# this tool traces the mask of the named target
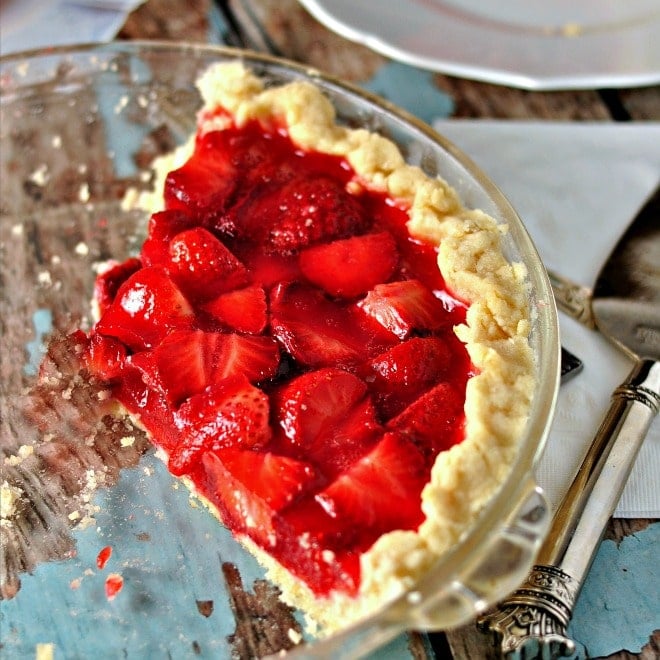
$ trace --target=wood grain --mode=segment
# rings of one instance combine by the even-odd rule
[[[209,29],[208,13],[210,5],[210,0],[148,0],[131,13],[118,34],[119,39],[175,40],[195,42],[204,42],[208,41]]]
[[[129,452],[119,442],[128,430],[106,427],[102,408],[80,420],[71,412],[60,390],[32,392],[20,409],[22,414],[35,414],[35,406],[46,406],[48,414],[87,430],[85,437],[95,437],[84,447],[74,446],[63,436],[48,446],[39,448],[24,464],[11,465],[3,470],[3,478],[23,489],[54,493],[50,502],[25,513],[21,523],[2,538],[22,548],[18,553],[1,552],[0,577],[3,597],[12,597],[19,587],[21,571],[29,570],[40,560],[65,556],[71,549],[69,515],[83,504],[84,474],[110,464],[109,484],[122,466],[134,464],[147,445],[141,436]],[[454,99],[454,118],[529,119],[547,121],[610,121],[617,119],[660,121],[660,87],[623,90],[582,90],[559,92],[532,92],[436,74],[432,77],[435,85]],[[331,33],[308,14],[296,0],[245,0],[233,3],[240,13],[247,5],[284,55],[357,83],[368,80],[387,61],[382,56]],[[155,39],[206,42],[213,28],[208,19],[211,0],[148,0],[130,15],[118,36],[122,39]],[[15,200],[20,199],[27,209],[40,209],[49,203],[31,175],[39,165],[37,132],[30,132],[28,123],[24,131],[14,137],[17,159],[3,157],[3,163],[26,168],[20,175],[3,173],[2,220],[16,216]],[[434,636],[443,658],[448,638],[454,658],[487,658],[493,655],[486,639],[468,627],[464,631]],[[6,357],[24,346],[30,328],[11,326],[11,316],[3,312],[1,366],[4,383],[22,386],[21,378]],[[232,593],[237,619],[237,644],[242,643],[238,628],[248,626],[246,636],[254,636],[254,618],[240,614],[256,604],[227,565],[222,572]],[[4,286],[21,286],[21,281],[33,283],[39,274],[20,265],[25,263],[18,248],[14,260],[3,259]],[[81,173],[67,164],[67,153],[63,151],[61,162],[52,170],[59,178],[59,190],[67,190],[72,200],[80,193]],[[611,520],[605,537],[618,542],[653,523],[648,520]],[[613,660],[649,659],[660,657],[660,631],[655,630],[639,655],[623,650],[607,657]],[[3,423],[3,457],[16,456],[19,447],[5,439],[8,425],[21,423],[8,410],[0,410]],[[93,133],[93,121],[88,134],[72,135],[65,141],[74,153],[80,153],[80,140],[92,144],[101,136]],[[52,269],[53,247],[37,236],[36,245],[43,263]],[[80,234],[63,235],[61,247],[70,255],[78,237],[95,233],[90,225]],[[93,187],[102,185],[104,168],[110,166],[101,159],[92,164],[98,179],[83,177]],[[41,544],[26,550],[27,529],[40,531]],[[287,614],[278,637],[282,649],[290,642]],[[95,246],[99,255],[116,251],[108,236]],[[421,643],[413,635],[411,651],[414,657],[426,657]],[[55,474],[52,484],[32,482],[30,475]],[[96,391],[79,392],[72,386],[73,400],[82,396],[91,401],[98,398]],[[212,611],[212,602],[197,603],[202,617]],[[61,371],[56,345],[51,346],[51,362]],[[157,152],[169,137],[152,136]],[[27,223],[25,239],[34,239],[36,230]],[[89,153],[104,154],[103,146],[95,145]],[[75,268],[74,258],[58,268]],[[11,250],[24,241],[17,233]],[[9,180],[17,188],[5,189]],[[56,501],[65,503],[58,508],[51,503]],[[51,275],[57,282],[57,269]],[[12,225],[5,222],[3,232]]]
[[[252,593],[244,587],[240,574],[236,566],[229,562],[222,562],[222,573],[229,592],[230,604],[236,623],[235,631],[229,638],[232,648],[232,657],[242,660],[269,655],[293,648],[302,638],[302,627],[296,619],[294,610],[279,600],[280,591],[266,580],[255,580]]]
[[[148,446],[146,439],[129,421],[112,417],[101,386],[81,377],[75,339],[65,337],[70,330],[89,322],[89,303],[94,281],[93,261],[124,253],[122,219],[111,227],[99,221],[105,216],[121,218],[112,199],[121,196],[122,188],[114,189],[114,173],[94,92],[82,83],[66,102],[54,91],[68,80],[66,66],[52,80],[13,103],[2,104],[2,157],[0,165],[3,193],[0,205],[0,284],[3,293],[0,297],[0,462],[3,484],[15,494],[14,507],[3,517],[0,562],[0,598],[11,598],[19,591],[21,574],[32,571],[40,562],[65,558],[74,550],[71,528],[92,522],[94,511],[90,503],[94,488],[113,485],[122,468],[135,465]],[[35,380],[36,364],[26,371],[26,347],[31,346],[36,354],[41,350],[35,315],[41,313],[53,336],[41,362],[39,378]],[[91,203],[101,199],[112,201],[93,209],[81,203],[81,196]],[[43,122],[48,122],[53,132],[42,131]],[[77,113],[81,121],[71,122],[70,113]]]

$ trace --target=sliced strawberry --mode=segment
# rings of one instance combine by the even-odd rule
[[[300,279],[300,271],[297,258],[297,255],[293,256],[269,254],[265,254],[258,250],[254,250],[252,245],[248,245],[251,249],[243,251],[238,256],[245,265],[249,272],[252,281],[261,283],[266,290],[270,290],[272,287],[281,282],[288,282]]]
[[[253,448],[265,446],[271,436],[271,429],[269,425],[269,401],[267,395],[260,389],[250,384],[244,376],[237,376],[209,386],[204,390],[186,400],[175,414],[175,423],[181,431],[180,440],[169,456],[168,468],[177,477],[196,467],[200,453],[234,447]]]
[[[315,440],[325,427],[342,418],[366,395],[367,388],[364,382],[352,374],[340,369],[332,368],[323,368],[297,377],[281,388],[277,393],[278,407],[278,422],[289,439],[297,446],[305,447]]]
[[[91,374],[102,380],[109,381],[117,378],[121,376],[123,367],[127,356],[127,351],[126,346],[117,339],[113,337],[104,336],[97,333],[92,333],[90,337],[89,344],[85,353],[85,365]]]
[[[383,430],[377,419],[375,406],[369,397],[365,398],[348,411],[343,419],[335,419],[333,424],[326,427],[322,430],[309,450],[310,455],[323,470],[324,474],[331,478],[335,477],[364,455],[369,448],[373,445],[381,434]]]
[[[366,314],[374,318],[384,327],[400,339],[405,339],[413,330],[426,331],[432,331],[437,330],[448,324],[449,320],[443,304],[433,293],[418,280],[404,280],[376,285],[358,305]]]
[[[254,334],[260,334],[264,329],[267,322],[267,309],[266,296],[263,287],[257,285],[253,285],[248,287],[224,293],[202,305],[201,309],[218,321],[237,331]]]
[[[381,429],[376,419],[375,410],[369,398],[365,396],[367,389],[365,383],[355,376],[343,370],[334,368],[324,368],[297,377],[278,390],[275,395],[277,403],[277,422],[290,442],[295,455],[312,458],[328,475],[336,473],[361,456],[372,443]]]
[[[214,131],[197,138],[194,154],[182,167],[170,172],[166,177],[164,189],[165,208],[183,210],[205,222],[210,222],[224,210],[236,186],[236,169],[228,158],[225,142],[228,137],[219,131]]]
[[[274,514],[285,508],[319,482],[319,476],[311,464],[292,458],[272,453],[237,449],[223,449],[205,453],[202,459],[209,487],[218,498],[221,510],[230,521],[234,523],[236,531],[242,531],[265,545],[274,545],[276,540],[273,519]]]
[[[245,456],[229,465],[224,462],[226,454],[234,450],[220,450],[203,456],[205,493],[211,500],[217,502],[222,518],[235,533],[247,535],[311,587],[318,594],[327,594],[336,588],[351,595],[356,592],[359,582],[359,556],[358,552],[344,551],[358,536],[358,531],[330,517],[313,498],[313,493],[323,482],[311,466],[305,462],[270,453],[242,452]],[[274,489],[262,488],[261,484],[272,484]],[[268,490],[273,502],[266,501]],[[248,457],[248,453],[255,454],[253,461]],[[263,467],[258,463],[263,456]]]
[[[179,443],[181,432],[176,425],[172,408],[161,393],[145,384],[140,371],[132,367],[127,360],[124,365],[120,379],[113,383],[112,394],[133,417],[138,420],[140,424],[149,434],[151,442],[156,446],[168,452]]]
[[[402,435],[390,432],[385,434],[373,448],[326,488],[316,495],[316,499],[330,516],[353,525],[382,533],[397,529],[416,529],[424,518],[421,508],[421,493],[429,478],[429,470],[419,449]]]
[[[227,141],[230,145],[232,161],[240,172],[242,178],[240,188],[236,195],[237,200],[252,196],[255,192],[268,188],[271,183],[273,187],[280,187],[295,176],[300,167],[300,157],[294,157],[292,163],[285,155],[288,151],[289,155],[293,146],[288,136],[276,127],[271,130],[265,129],[262,121],[251,121],[237,130],[233,130],[231,135]]]
[[[313,284],[317,285],[330,295],[345,298],[353,298],[366,293],[376,285],[388,280],[397,266],[398,256],[395,240],[388,231],[378,233],[362,235],[314,246],[302,251],[300,255],[300,265],[303,275]]]
[[[182,232],[195,226],[197,222],[194,217],[182,210],[174,209],[154,213],[149,219],[147,237],[141,248],[141,258],[145,266],[168,264],[170,260],[169,243],[172,238]]]
[[[310,493],[280,513],[274,520],[278,541],[272,553],[296,575],[312,588],[316,595],[329,595],[333,590],[338,590],[348,595],[355,595],[360,585],[360,553],[368,549],[376,539],[376,535],[367,530],[356,527],[350,519],[340,520],[329,515]]]
[[[177,234],[169,243],[170,267],[173,278],[191,300],[200,301],[209,300],[224,292],[243,286],[247,281],[247,269],[227,248],[224,244],[209,231],[200,226]]]
[[[185,399],[204,390],[207,386],[216,384],[227,378],[242,375],[249,381],[255,383],[275,375],[279,364],[279,348],[274,338],[263,336],[252,337],[230,333],[206,332],[199,330],[184,330],[171,333],[155,349],[134,354],[130,359],[131,364],[142,371],[146,383],[163,393],[170,404],[176,407]]]
[[[369,385],[370,391],[374,394],[379,410],[385,420],[402,410],[424,392],[445,378],[452,364],[452,353],[446,341],[440,337],[431,336],[427,337],[413,337],[392,347],[360,366],[358,373]]]
[[[131,275],[139,270],[142,265],[140,259],[134,257],[126,260],[120,263],[116,262],[109,262],[108,267],[98,274],[95,281],[94,292],[94,300],[98,303],[99,314],[102,315],[113,302],[120,287]]]
[[[98,322],[95,329],[100,334],[115,337],[135,352],[153,347],[172,331],[191,327],[194,320],[193,311],[187,300],[162,267],[148,267],[140,270],[129,277],[120,287],[114,300]]]
[[[235,211],[237,232],[241,238],[247,238],[263,246],[267,252],[286,255],[323,240],[346,237],[355,232],[360,232],[368,228],[369,222],[358,200],[347,192],[343,183],[327,176],[321,175],[310,177],[299,175],[280,185],[274,185],[263,189],[247,198]]]
[[[271,293],[270,305],[271,317],[271,332],[299,364],[312,367],[329,366],[350,367],[387,345],[380,334],[361,322],[359,310],[329,300],[319,290],[307,285],[295,282],[276,286]]]
[[[421,396],[398,415],[387,423],[387,427],[406,435],[416,443],[427,457],[429,464],[433,463],[438,453],[447,449],[461,441],[463,437],[464,405],[465,396],[449,383],[444,382],[439,384]]]

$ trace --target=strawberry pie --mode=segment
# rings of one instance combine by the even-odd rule
[[[270,88],[238,61],[214,66],[198,82],[205,103],[189,143],[157,161],[154,191],[130,196],[125,203],[150,210],[146,239],[137,257],[109,265],[97,279],[94,301],[98,320],[86,339],[86,368],[94,378],[107,383],[117,404],[143,427],[175,476],[181,478],[265,566],[287,601],[301,609],[327,632],[369,613],[410,587],[467,532],[509,471],[527,417],[534,380],[524,269],[503,257],[498,224],[481,211],[465,209],[452,187],[406,163],[395,144],[372,132],[338,125],[332,105],[315,85],[302,81]]]

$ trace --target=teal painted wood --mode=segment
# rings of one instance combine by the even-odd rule
[[[254,559],[237,544],[206,508],[190,497],[186,488],[171,477],[161,461],[151,454],[145,456],[137,469],[124,470],[116,487],[97,491],[94,501],[99,508],[94,525],[74,533],[78,553],[66,561],[41,564],[32,575],[23,576],[21,589],[15,599],[0,603],[0,656],[17,660],[34,659],[37,643],[53,643],[56,660],[97,658],[230,658],[231,650],[227,637],[236,630],[221,569],[222,562],[231,562],[239,568],[245,590],[252,592],[253,581],[264,578],[263,571]],[[403,635],[378,654],[380,660],[411,658],[407,636]],[[124,579],[123,588],[111,602],[105,596],[105,579],[111,573],[119,573]],[[112,546],[112,554],[102,571],[96,565],[97,554],[105,546]],[[197,608],[198,601],[213,601],[213,611],[207,618]]]
[[[660,521],[640,532],[626,537],[618,544],[610,540],[603,541],[595,558],[593,565],[577,602],[569,632],[572,638],[583,644],[589,657],[606,656],[624,649],[632,653],[639,653],[654,630],[660,629]]]
[[[362,82],[361,86],[402,108],[429,124],[436,119],[449,117],[453,113],[454,107],[454,101],[450,96],[439,89],[433,82],[433,73],[401,63],[393,61],[387,61],[375,74],[370,80]]]

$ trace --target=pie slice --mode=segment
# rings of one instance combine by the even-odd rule
[[[127,200],[151,211],[147,235],[139,256],[111,266],[98,277],[94,299],[98,319],[88,338],[84,364],[93,377],[106,383],[117,403],[144,428],[168,464],[267,568],[286,601],[302,609],[326,633],[365,615],[410,587],[467,531],[508,471],[527,415],[534,376],[523,270],[503,257],[497,223],[480,211],[466,210],[450,186],[407,164],[393,143],[371,132],[338,126],[332,106],[316,86],[304,81],[268,88],[238,61],[213,66],[198,82],[206,104],[198,117],[198,130],[185,146],[158,162],[156,191]]]

